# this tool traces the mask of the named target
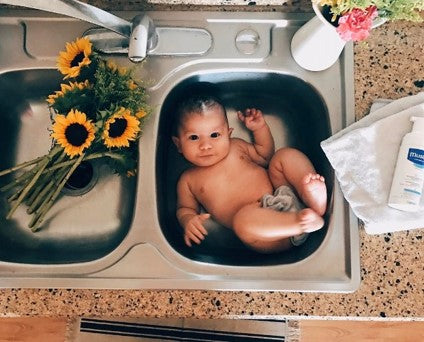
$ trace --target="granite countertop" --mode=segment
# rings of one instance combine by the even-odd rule
[[[322,318],[339,317],[360,317],[408,319],[424,319],[424,268],[422,258],[424,229],[377,235],[367,235],[361,226],[360,230],[361,284],[357,292],[345,294],[273,292],[154,290],[93,290],[71,289],[0,289],[0,309],[3,316],[30,315],[59,316],[127,316],[220,318],[253,316],[260,317],[276,316],[283,317],[313,316]],[[373,100],[379,98],[395,99],[420,92],[424,86],[424,40],[424,25],[406,22],[387,23],[374,30],[367,42],[355,44],[355,91],[356,115],[358,119],[366,115]],[[262,6],[259,1],[238,0],[233,2],[244,7],[231,6],[232,0],[206,1],[220,7],[203,7],[184,5],[184,9],[245,10],[311,11],[309,0],[289,1],[282,6],[274,6],[272,1],[264,1]],[[88,2],[108,10],[173,9],[181,6],[170,6],[172,2],[155,4],[136,1],[121,1],[93,0]]]

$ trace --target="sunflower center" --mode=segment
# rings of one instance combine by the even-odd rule
[[[73,123],[66,128],[65,133],[66,138],[69,143],[74,146],[80,146],[84,144],[87,138],[89,133],[86,128],[86,127],[78,123]]]
[[[81,52],[77,54],[74,58],[71,63],[71,67],[74,67],[79,65],[79,63],[83,61],[84,57],[84,52]]]
[[[116,118],[114,122],[110,124],[109,131],[109,137],[114,138],[122,136],[122,135],[125,131],[127,127],[127,120],[124,118]]]

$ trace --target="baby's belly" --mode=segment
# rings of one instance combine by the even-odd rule
[[[255,177],[242,177],[221,188],[221,191],[211,191],[209,200],[204,203],[205,209],[211,214],[214,219],[223,225],[230,228],[231,227],[234,215],[243,207],[246,205],[254,203],[259,203],[264,195],[268,193],[273,193],[272,185],[267,174],[266,170],[260,170],[264,172],[256,172]]]

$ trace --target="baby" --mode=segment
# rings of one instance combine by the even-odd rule
[[[175,134],[172,138],[179,151],[194,166],[182,174],[177,184],[177,218],[184,230],[184,240],[187,245],[200,244],[207,234],[203,222],[211,217],[221,224],[232,229],[244,244],[259,252],[268,253],[286,250],[296,244],[294,237],[320,229],[324,224],[323,215],[326,209],[327,201],[326,187],[323,177],[317,173],[308,158],[301,151],[291,148],[281,148],[274,155],[274,142],[269,127],[265,121],[262,112],[257,109],[246,109],[244,113],[238,112],[238,117],[253,134],[253,144],[231,136],[233,129],[229,127],[225,109],[216,97],[200,95],[189,99],[180,105],[177,111],[177,125]],[[292,189],[293,187],[305,206],[300,204]],[[207,213],[199,213],[202,206]]]

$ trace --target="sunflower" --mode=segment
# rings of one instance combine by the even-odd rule
[[[128,83],[128,87],[130,90],[134,90],[137,89],[138,86],[137,85],[133,80],[130,80]]]
[[[90,85],[88,80],[83,81],[85,82],[71,82],[68,84],[60,84],[61,90],[57,91],[56,90],[54,94],[49,95],[47,101],[50,105],[53,105],[59,97],[63,97],[68,91],[72,91],[76,89],[82,90]]]
[[[106,63],[107,68],[108,68],[114,73],[116,73],[116,71],[119,75],[124,76],[128,73],[128,71],[126,67],[119,67],[114,61],[110,60],[109,59]]]
[[[92,45],[90,41],[86,38],[79,38],[74,42],[70,43],[66,43],[66,51],[61,51],[58,58],[57,63],[58,68],[61,73],[65,75],[64,79],[76,77],[80,75],[81,68],[90,64],[91,62],[89,57],[92,52]]]
[[[77,155],[81,155],[84,149],[90,146],[95,137],[94,132],[94,127],[89,119],[87,120],[86,114],[76,110],[71,110],[66,117],[63,115],[56,115],[55,122],[52,127],[53,133],[50,135],[63,147],[66,154],[71,157]]]
[[[142,108],[138,110],[135,115],[138,119],[140,119],[146,116],[147,116],[148,112]]]
[[[102,137],[105,143],[108,148],[117,147],[129,147],[129,141],[134,141],[137,137],[137,135],[140,131],[140,121],[134,116],[132,116],[129,110],[122,107],[116,112],[106,121]]]
[[[108,68],[113,72],[117,71],[118,70],[118,66],[114,61],[108,60],[106,63],[107,68]]]

